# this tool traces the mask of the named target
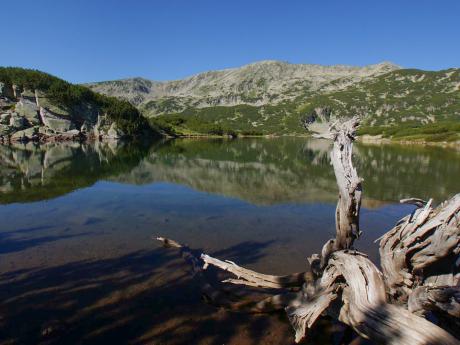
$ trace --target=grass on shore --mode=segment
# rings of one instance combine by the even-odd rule
[[[204,120],[194,116],[184,116],[177,114],[173,115],[163,115],[149,119],[151,126],[164,133],[171,136],[218,136],[227,136],[231,137],[244,136],[256,136],[263,135],[263,133],[252,130],[244,130],[240,131],[234,130],[220,124]]]
[[[435,123],[427,124],[409,123],[396,126],[378,126],[374,127],[364,126],[358,129],[358,135],[371,135],[375,136],[380,135],[384,138],[388,138],[397,141],[403,140],[412,141],[441,142],[451,142],[460,140],[460,122],[456,121],[443,121]]]

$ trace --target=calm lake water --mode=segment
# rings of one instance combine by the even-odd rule
[[[0,146],[0,343],[62,343],[63,338],[76,343],[227,344],[278,343],[280,335],[292,333],[282,320],[236,318],[230,328],[231,316],[200,307],[199,290],[176,253],[162,250],[150,237],[160,235],[172,238],[198,249],[266,273],[283,274],[304,270],[307,255],[320,251],[322,244],[335,233],[334,218],[337,189],[329,157],[330,143],[322,140],[302,138],[248,139],[233,140],[180,139],[148,144],[87,144],[67,143],[61,144]],[[399,199],[413,197],[442,201],[460,191],[460,151],[435,147],[358,145],[354,147],[354,162],[363,182],[364,197],[360,223],[363,235],[356,245],[378,263],[377,247],[373,242],[401,218],[412,211],[414,207],[398,204]],[[269,339],[256,332],[264,323],[271,322],[274,334]]]

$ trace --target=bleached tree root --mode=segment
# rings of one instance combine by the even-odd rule
[[[380,243],[380,250],[381,264],[389,291],[392,297],[405,302],[414,289],[420,286],[458,286],[460,282],[460,273],[456,262],[460,253],[460,193],[433,209],[431,200],[412,214],[401,219],[396,226],[382,237]]]
[[[289,319],[294,328],[296,342],[302,340],[313,326],[318,318],[324,313],[337,314],[339,320],[350,326],[362,337],[373,340],[380,343],[409,345],[426,344],[458,344],[457,340],[451,335],[436,325],[402,307],[389,304],[386,297],[385,285],[382,274],[372,262],[364,254],[349,250],[331,253],[328,264],[316,286],[316,292],[302,291],[292,297],[286,307],[286,311]],[[206,264],[211,265],[217,263],[216,267],[222,268],[221,261],[205,255],[207,259]],[[232,270],[226,271],[236,274],[246,270],[231,262]],[[341,303],[332,304],[337,298]],[[227,282],[234,282],[228,278]]]
[[[191,273],[193,277],[201,280],[201,292],[204,300],[211,304],[228,309],[233,311],[251,313],[266,313],[280,310],[284,310],[285,306],[293,300],[298,298],[299,294],[292,292],[285,292],[260,299],[248,298],[244,300],[235,300],[228,293],[221,290],[210,284],[204,276],[204,272],[208,264],[204,263],[201,259],[193,254],[189,247],[171,239],[163,237],[156,237],[155,240],[160,241],[165,248],[173,248],[178,250],[182,258],[188,263],[191,268]],[[289,276],[281,276],[279,281],[288,284],[292,284],[296,279],[297,275],[293,275],[291,279]],[[251,276],[251,272],[256,275],[265,276],[243,268],[239,268],[243,271],[245,271],[247,276]],[[273,281],[277,281],[277,276],[266,276],[271,278]],[[297,278],[300,282],[298,286],[302,285],[302,278]],[[216,258],[215,261],[211,260],[213,262],[220,262]],[[268,288],[272,288],[272,286],[264,286]],[[251,286],[250,283],[245,285]],[[237,267],[233,262],[233,266]],[[297,274],[300,277],[303,275]]]
[[[408,309],[413,313],[421,315],[426,315],[428,311],[441,312],[456,318],[460,319],[460,286],[420,286],[413,290],[408,299]]]
[[[202,253],[201,258],[205,264],[204,269],[209,265],[212,265],[235,275],[238,279],[229,279],[222,281],[225,282],[255,287],[277,289],[300,287],[306,282],[313,282],[313,277],[310,272],[296,273],[290,275],[280,276],[262,274],[239,266],[230,260],[222,261]]]
[[[382,274],[377,268],[366,256],[361,253],[350,251],[341,251],[333,253],[322,279],[330,283],[331,279],[345,281],[341,296],[342,304],[339,314],[339,320],[350,326],[363,337],[380,343],[391,344],[457,344],[460,343],[451,335],[436,325],[414,314],[400,306],[392,305],[387,302],[384,280]]]

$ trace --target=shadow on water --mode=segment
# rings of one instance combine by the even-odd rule
[[[265,254],[261,253],[263,249],[268,248],[276,241],[271,240],[269,241],[260,242],[254,241],[246,241],[222,250],[217,251],[211,254],[212,256],[225,259],[225,260],[238,261],[239,264],[244,265],[254,263],[261,259]]]
[[[22,235],[41,231],[46,230],[53,228],[52,226],[38,226],[35,227],[20,229],[12,231],[4,231],[0,232],[0,254],[5,254],[17,252],[34,247],[35,247],[51,242],[68,239],[82,237],[82,236],[95,235],[91,232],[81,232],[81,233],[65,235],[65,234],[45,236],[31,237],[22,237],[18,238],[19,233]]]
[[[85,260],[54,267],[26,269],[0,274],[0,344],[208,344],[212,345],[229,344],[294,344],[293,334],[284,312],[262,315],[229,312],[204,303],[201,298],[200,282],[191,277],[188,266],[173,249],[158,248],[148,251],[138,251],[120,257],[91,261]],[[260,250],[269,244],[252,242],[234,246],[216,253],[228,259],[234,256],[247,263],[257,259]],[[308,344],[336,344],[337,332],[331,323],[322,320],[309,336]],[[212,268],[205,275],[215,286],[224,276]]]
[[[23,250],[38,246],[51,242],[68,239],[76,238],[93,234],[90,232],[84,232],[76,234],[66,235],[60,235],[44,236],[32,238],[21,238],[17,239],[14,235],[21,231],[13,231],[11,232],[0,232],[0,254],[4,254],[22,251]]]
[[[93,261],[81,261],[50,268],[22,270],[0,275],[1,343],[35,344],[40,343],[55,344],[68,343],[103,344],[113,343],[150,344],[285,344],[287,339],[292,340],[292,333],[282,315],[260,316],[229,313],[203,303],[200,298],[200,285],[187,273],[188,268],[178,256],[176,251],[160,248],[149,251],[140,251],[116,258]],[[251,249],[257,252],[257,246],[253,242]],[[238,253],[236,245],[229,252]],[[242,245],[242,252],[247,251],[247,245]]]

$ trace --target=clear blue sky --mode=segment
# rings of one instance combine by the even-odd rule
[[[32,0],[10,1],[2,1],[0,9],[2,33],[0,43],[0,66],[19,66],[40,69],[73,82],[99,81],[137,76],[160,80],[177,79],[203,71],[238,66],[259,60],[274,59],[298,63],[365,65],[388,60],[403,66],[432,70],[460,66],[460,0],[374,0],[298,1],[182,0],[152,1],[134,0]]]

